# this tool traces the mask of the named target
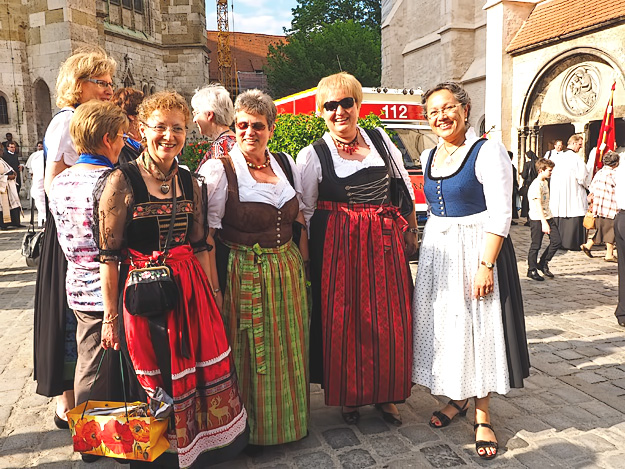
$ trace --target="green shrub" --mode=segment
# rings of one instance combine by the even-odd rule
[[[211,142],[205,141],[197,141],[199,142],[190,143],[186,144],[183,150],[182,155],[179,160],[180,164],[184,164],[189,168],[191,172],[194,172],[199,164],[199,163],[210,147]]]

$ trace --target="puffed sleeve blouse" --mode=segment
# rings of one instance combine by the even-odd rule
[[[132,187],[130,182],[121,170],[116,169],[101,178],[94,192],[98,204],[96,229],[100,250],[100,262],[117,261],[122,260],[122,251],[129,246],[126,237],[126,229],[131,222],[134,208],[134,199]],[[207,229],[205,219],[205,194],[202,179],[192,176],[193,196],[192,228],[187,234],[187,239],[196,252],[206,250],[206,241]],[[161,200],[152,196],[153,201]],[[150,233],[146,233],[146,238],[150,238]],[[155,238],[158,233],[154,233]]]
[[[77,161],[79,156],[70,137],[69,129],[69,125],[74,113],[74,108],[66,107],[54,116],[45,133],[44,142],[46,150],[46,159],[48,163],[56,162],[61,160],[68,166],[73,166]]]
[[[258,182],[252,176],[247,166],[245,158],[236,144],[229,152],[237,177],[239,197],[241,202],[257,202],[270,204],[277,208],[281,207],[296,196],[301,210],[303,206],[301,197],[302,187],[299,171],[292,158],[287,155],[294,179],[294,188],[290,183],[279,164],[273,155],[269,154],[271,168],[279,180],[276,184]],[[224,216],[228,194],[227,180],[223,164],[219,159],[209,159],[200,167],[199,175],[204,179],[207,195],[207,221],[209,228],[222,229],[221,221]]]
[[[512,196],[512,164],[505,148],[501,142],[493,140],[487,140],[480,149],[475,164],[475,172],[477,179],[483,186],[484,195],[488,214],[488,220],[485,231],[503,237],[508,235],[512,218],[511,200]],[[466,147],[470,148],[479,138],[472,127],[466,131]],[[426,172],[431,148],[421,153],[421,164]],[[432,174],[433,178],[439,176],[444,177],[454,173],[458,168],[451,168],[446,173],[438,172]]]
[[[320,160],[311,144],[300,151],[297,157],[297,165],[300,169],[303,192],[302,197],[304,207],[302,211],[307,224],[314,213],[318,197],[318,186],[322,181],[322,170]],[[323,138],[330,150],[336,174],[339,178],[345,178],[367,167],[384,166],[384,162],[367,134],[362,128],[358,127],[360,133],[370,150],[369,154],[361,161],[342,159],[329,133],[324,134]],[[414,200],[414,192],[410,177],[404,166],[402,154],[382,128],[375,129],[381,134],[394,162],[391,166],[391,177],[402,178],[406,184],[412,199]]]

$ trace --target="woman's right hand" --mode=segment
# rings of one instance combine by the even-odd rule
[[[102,323],[101,340],[102,348],[107,349],[111,348],[115,350],[119,350],[120,348],[118,329],[118,325],[117,318],[110,323]]]

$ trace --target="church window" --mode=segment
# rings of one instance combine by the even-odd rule
[[[0,96],[0,124],[5,124],[3,125],[9,124],[8,115],[8,110],[7,103],[6,99],[2,96]]]

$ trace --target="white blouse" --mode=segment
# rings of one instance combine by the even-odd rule
[[[318,155],[311,144],[300,151],[296,160],[301,173],[302,187],[303,214],[307,223],[313,215],[318,197],[318,186],[322,181],[322,169]],[[362,169],[369,167],[384,166],[384,162],[366,132],[359,127],[360,133],[370,150],[369,154],[361,161],[344,159],[340,155],[329,133],[324,134],[323,138],[329,147],[336,174],[339,178],[344,178],[353,174]],[[410,177],[404,166],[402,154],[382,128],[375,129],[381,134],[388,148],[395,163],[391,168],[391,176],[397,178],[403,177],[412,199],[414,200],[414,192]],[[399,173],[395,170],[395,166],[399,169]]]
[[[508,235],[512,218],[512,163],[505,148],[501,142],[493,140],[487,140],[481,148],[476,159],[475,172],[477,179],[483,186],[484,195],[489,219],[486,225],[486,231],[503,237]],[[455,172],[466,157],[462,159],[454,166],[447,168],[444,172],[439,169],[431,173],[433,178],[449,176]],[[465,134],[467,151],[479,138],[471,126]],[[421,155],[421,161],[424,174],[427,169],[428,161],[431,149],[427,149]]]
[[[293,174],[295,190],[290,184],[280,165],[272,154],[270,154],[270,162],[272,170],[279,179],[278,183],[262,183],[257,181],[252,177],[243,155],[236,144],[229,152],[237,177],[240,202],[258,202],[272,205],[279,209],[296,195],[301,209],[302,208],[301,197],[302,186],[299,171],[291,157],[287,155]],[[223,163],[218,159],[208,159],[199,170],[199,175],[203,177],[208,196],[207,209],[207,221],[210,228],[222,229],[221,221],[224,215],[228,194],[227,180]]]
[[[77,161],[79,156],[70,137],[69,128],[70,121],[74,114],[74,108],[69,107],[65,107],[58,113],[54,117],[47,128],[44,139],[44,145],[46,149],[47,161],[49,163],[63,160],[66,165],[73,166]]]

